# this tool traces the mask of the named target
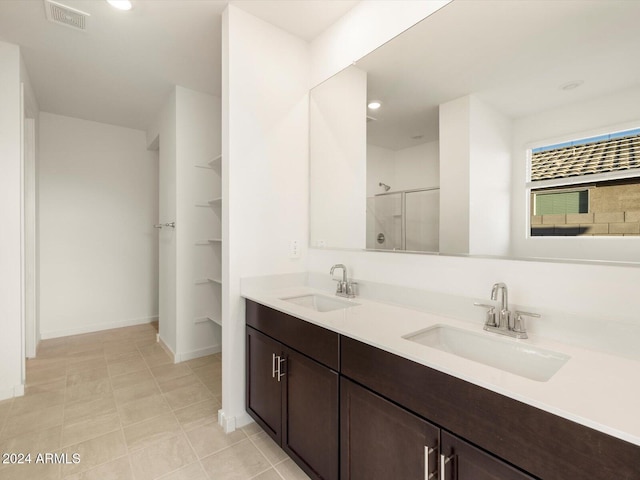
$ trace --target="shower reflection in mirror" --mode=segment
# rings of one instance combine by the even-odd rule
[[[384,193],[367,198],[367,249],[416,251],[425,252],[438,252],[439,244],[439,187],[433,188]]]
[[[367,189],[366,248],[378,250],[426,252],[439,252],[439,211],[440,201],[439,178],[439,141],[407,137],[405,141],[399,141],[397,136],[392,141],[378,134],[375,128],[367,124]]]

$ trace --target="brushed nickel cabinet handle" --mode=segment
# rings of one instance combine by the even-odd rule
[[[282,372],[281,368],[286,359],[279,356],[277,358],[277,378],[278,382],[280,382],[282,377],[286,374]]]
[[[447,458],[444,454],[440,454],[440,480],[447,480],[446,475],[446,465],[454,458],[454,454]]]
[[[275,378],[276,372],[276,357],[275,353],[273,354],[272,355],[272,378]]]
[[[425,464],[425,474],[424,476],[425,480],[430,480],[435,477],[437,472],[431,472],[431,470],[429,458],[431,453],[433,453],[434,449],[428,446],[424,446]]]

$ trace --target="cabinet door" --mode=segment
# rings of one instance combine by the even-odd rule
[[[534,480],[534,477],[528,475],[497,458],[473,446],[459,438],[442,430],[441,435],[441,466],[444,470],[443,480]]]
[[[247,326],[246,349],[246,395],[247,411],[266,432],[279,444],[281,443],[281,423],[282,417],[281,384],[274,372],[274,356],[282,356],[282,345],[269,337]]]
[[[418,480],[437,478],[437,451],[439,432],[438,428],[422,419],[343,377],[341,381],[341,480],[387,480],[391,479]]]
[[[339,475],[339,444],[339,377],[338,373],[299,353],[285,348],[285,365],[283,413],[283,448],[312,479],[337,480]]]

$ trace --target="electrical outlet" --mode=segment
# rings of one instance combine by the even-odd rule
[[[299,241],[297,240],[291,240],[289,246],[289,258],[300,258],[300,248]]]

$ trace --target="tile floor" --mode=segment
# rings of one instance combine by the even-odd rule
[[[0,479],[144,480],[160,479],[167,480],[304,480],[309,479],[257,425],[253,423],[226,436],[217,424],[217,412],[221,404],[221,358],[218,354],[173,365],[168,356],[156,342],[156,327],[151,324],[43,341],[39,346],[37,358],[27,361],[27,383],[25,396],[0,402],[0,453],[31,453],[31,464],[0,464]],[[69,463],[36,463],[38,453],[66,454]],[[80,463],[72,463],[73,454],[80,454]]]

